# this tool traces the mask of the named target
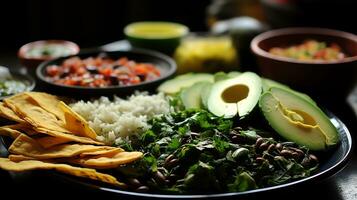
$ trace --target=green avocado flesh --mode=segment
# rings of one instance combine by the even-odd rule
[[[158,87],[158,91],[167,94],[174,94],[180,92],[182,89],[190,87],[196,83],[206,81],[204,82],[209,82],[213,83],[214,81],[214,77],[212,74],[200,73],[195,74],[193,73],[188,73],[190,74],[186,74],[178,76],[173,79],[166,81]]]
[[[303,98],[313,104],[316,105],[316,103],[311,97],[306,94],[293,90],[288,86],[284,84],[280,83],[270,79],[264,78],[262,78],[263,88],[263,92],[269,91],[271,89],[269,88],[275,87],[284,89],[289,90],[299,96]]]
[[[274,130],[283,137],[288,140],[307,147],[312,150],[324,150],[339,143],[339,136],[337,131],[327,116],[314,104],[293,92],[289,89],[285,89],[277,87],[272,87],[260,97],[259,105],[266,119]]]
[[[237,115],[240,117],[246,116],[248,114],[254,109],[257,103],[262,92],[262,83],[260,77],[254,73],[250,72],[246,72],[233,78],[228,79],[219,81],[213,84],[209,95],[207,104],[208,110],[217,116],[222,116],[226,118],[231,118]]]
[[[193,108],[203,108],[203,104],[201,96],[201,92],[203,91],[204,87],[208,86],[212,83],[208,82],[198,82],[196,83],[190,87],[183,89],[181,93],[180,92],[180,97],[182,101],[182,102],[186,109]]]

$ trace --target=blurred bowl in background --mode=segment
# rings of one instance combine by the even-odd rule
[[[341,97],[345,97],[355,85],[357,81],[357,36],[353,34],[335,30],[320,28],[285,28],[270,31],[263,33],[255,37],[251,43],[251,49],[257,58],[259,72],[262,76],[276,80],[301,90],[317,96],[320,95],[332,98]],[[311,39],[323,42],[337,44],[347,56],[339,60],[331,61],[303,61],[274,55],[268,52],[272,47],[285,47],[301,43],[307,39]]]
[[[60,57],[75,55],[79,53],[80,49],[78,45],[70,41],[62,40],[41,40],[39,41],[31,42],[24,45],[20,48],[18,52],[18,56],[22,65],[26,67],[29,74],[35,77],[36,68],[40,63]]]
[[[226,71],[226,72],[239,69],[238,62],[238,55],[233,43],[232,38],[228,35],[216,35],[209,33],[204,32],[202,33],[192,33],[183,39],[182,43],[176,50],[173,56],[177,64],[177,73],[180,74],[191,72],[205,72],[212,73],[222,71]]]
[[[129,24],[124,28],[124,33],[130,43],[133,47],[149,49],[156,50],[171,56],[175,50],[179,46],[181,39],[189,33],[189,28],[186,26],[178,23],[157,21],[144,21],[142,22],[137,22]]]

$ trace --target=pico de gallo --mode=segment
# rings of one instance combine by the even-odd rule
[[[270,49],[269,52],[272,54],[279,56],[291,58],[303,61],[334,61],[342,59],[346,57],[346,54],[342,51],[340,46],[336,43],[332,43],[328,45],[326,42],[321,42],[314,40],[307,40],[302,43],[297,45],[293,45],[288,47],[275,47]]]
[[[96,57],[90,57],[83,59],[79,57],[72,57],[63,61],[61,65],[51,65],[47,66],[46,71],[47,79],[57,84],[72,86],[95,87],[122,86],[135,85],[147,81],[155,80],[160,77],[160,71],[155,65],[148,63],[141,63],[131,60],[126,57],[121,57],[115,60],[106,56],[99,55]]]

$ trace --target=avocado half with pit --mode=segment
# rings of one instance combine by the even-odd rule
[[[256,106],[259,100],[259,98],[262,92],[262,82],[259,76],[252,72],[246,72],[233,78],[228,79],[217,82],[213,84],[209,95],[207,104],[208,110],[217,116],[222,116],[225,118],[231,118],[237,115],[242,118],[250,113]]]
[[[272,87],[260,97],[259,104],[263,114],[273,129],[284,138],[288,140],[307,147],[312,150],[325,150],[332,146],[336,145],[339,141],[339,135],[336,129],[324,112],[314,104],[288,89],[285,89],[276,87]]]

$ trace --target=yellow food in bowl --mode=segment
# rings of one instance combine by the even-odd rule
[[[176,37],[180,37],[183,35],[187,34],[188,30],[188,28],[187,27],[180,24],[169,22],[137,22],[127,26],[124,31],[127,35],[134,37],[138,37],[152,39],[169,38]]]
[[[226,71],[237,70],[238,63],[237,58],[237,52],[233,45],[232,40],[228,37],[215,37],[198,37],[188,38],[182,42],[182,44],[175,50],[174,58],[177,63],[178,67],[177,73],[198,72],[209,72]]]
[[[170,22],[147,21],[143,22],[137,22],[130,24],[125,27],[124,32],[131,45],[135,47],[151,49],[163,52],[171,55],[180,43],[181,42],[181,38],[185,36],[189,31],[187,27],[181,24]]]

